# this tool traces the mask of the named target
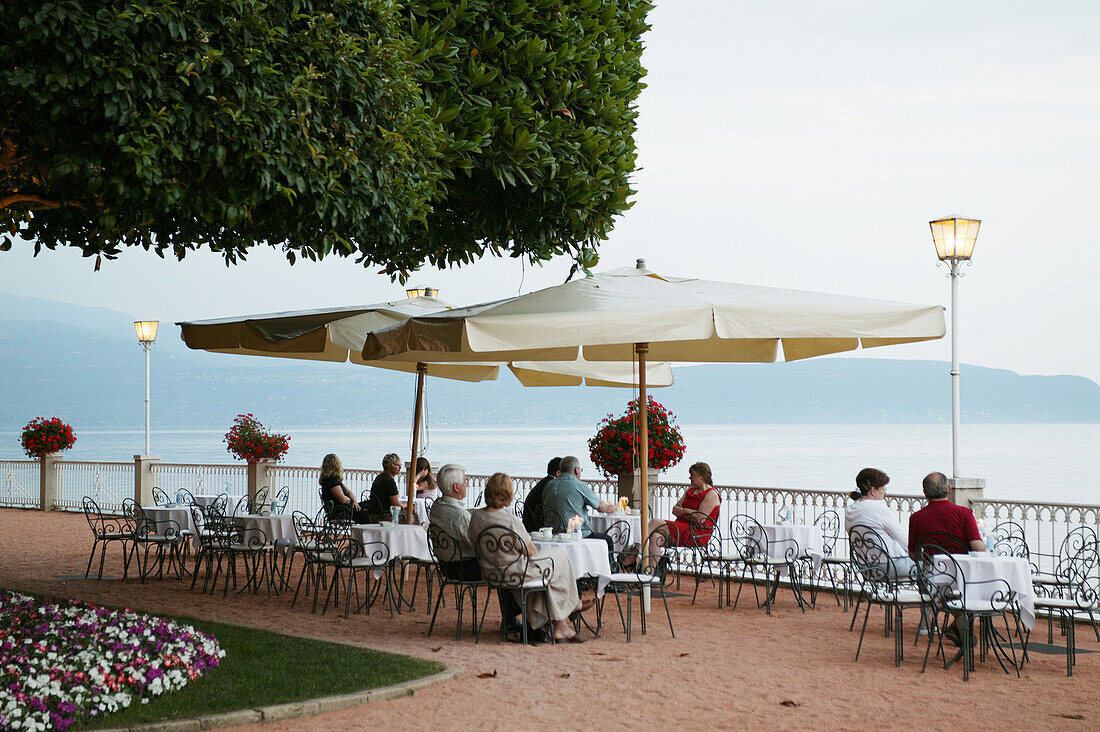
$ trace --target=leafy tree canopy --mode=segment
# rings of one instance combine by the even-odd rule
[[[399,277],[427,262],[438,267],[467,262],[493,251],[540,261],[560,253],[587,256],[629,204],[629,176],[635,166],[635,100],[643,85],[640,58],[650,0],[411,0],[403,5],[379,0],[24,0],[0,5],[0,23],[8,37],[0,47],[0,227],[35,243],[35,250],[75,245],[87,256],[113,258],[134,245],[183,258],[191,249],[210,248],[233,264],[258,243],[282,248],[290,261],[339,253]]]

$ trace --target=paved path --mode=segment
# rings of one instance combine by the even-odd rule
[[[470,638],[454,642],[454,606],[442,609],[436,634],[425,637],[429,618],[418,598],[418,611],[394,619],[378,608],[369,616],[312,615],[302,603],[292,610],[289,597],[203,595],[173,581],[133,582],[59,579],[83,573],[92,539],[82,515],[0,509],[0,586],[277,630],[299,635],[352,642],[462,665],[466,670],[455,679],[407,697],[324,714],[319,717],[268,724],[262,729],[372,728],[454,730],[466,729],[651,728],[682,725],[690,718],[700,727],[741,729],[758,724],[770,729],[1093,729],[1100,725],[1100,654],[1079,654],[1075,677],[1066,679],[1064,656],[1035,654],[1019,680],[986,663],[964,685],[960,669],[931,668],[921,676],[918,649],[908,649],[902,668],[893,668],[892,640],[882,637],[882,611],[873,612],[860,662],[852,663],[858,634],[848,634],[848,618],[827,595],[819,598],[819,609],[802,614],[784,590],[771,617],[744,600],[736,611],[718,608],[715,592],[707,587],[694,607],[687,596],[671,600],[677,639],[671,638],[662,612],[652,613],[650,633],[627,644],[611,605],[605,636],[581,645],[525,647],[500,643],[491,631],[476,647]],[[1090,630],[1082,627],[1077,638],[1082,649],[1100,650]],[[117,549],[108,559],[109,575],[121,576]],[[485,629],[500,621],[493,608]],[[1035,630],[1045,641],[1045,624]]]

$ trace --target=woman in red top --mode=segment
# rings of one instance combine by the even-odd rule
[[[709,465],[704,462],[698,462],[689,467],[690,487],[672,508],[672,513],[675,519],[671,521],[657,520],[650,521],[649,532],[662,528],[669,546],[705,546],[709,540],[720,510],[720,496],[712,484],[712,473]],[[700,520],[699,513],[709,516],[710,521],[703,525]],[[657,552],[658,547],[651,547],[651,551]]]

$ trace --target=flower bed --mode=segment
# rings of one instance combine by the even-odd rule
[[[145,704],[152,697],[178,690],[207,670],[216,666],[225,654],[213,637],[199,633],[188,625],[127,610],[113,610],[71,600],[48,599],[44,600],[0,590],[0,729],[64,730],[79,718],[118,711],[139,699]]]

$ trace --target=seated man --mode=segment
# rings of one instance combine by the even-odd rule
[[[524,502],[524,508],[522,518],[522,522],[526,531],[534,533],[543,527],[543,495],[545,488],[549,482],[560,475],[560,466],[563,458],[555,457],[547,464],[547,475],[536,484],[528,494]]]
[[[985,551],[986,547],[982,541],[972,509],[956,505],[948,499],[951,488],[945,475],[934,471],[924,478],[922,485],[924,494],[929,501],[926,506],[911,515],[909,523],[908,552],[914,562],[920,562],[919,548],[923,541],[930,539],[949,551],[962,553],[968,551]]]
[[[581,533],[585,538],[600,538],[607,542],[610,551],[614,550],[612,539],[605,534],[593,532],[589,525],[588,508],[595,508],[602,513],[612,513],[617,509],[617,504],[602,501],[592,489],[580,480],[581,469],[578,458],[568,455],[561,460],[559,476],[548,483],[543,492],[543,505],[553,510],[563,523],[576,515],[582,518]],[[566,526],[553,526],[556,531],[564,531]]]
[[[439,561],[441,572],[451,579],[465,581],[476,581],[481,579],[481,569],[468,535],[471,515],[465,504],[467,485],[465,469],[457,464],[446,464],[438,471],[436,484],[442,494],[433,504],[430,511],[429,524],[443,530],[453,542],[459,559],[455,561]],[[504,593],[502,613],[507,617],[507,633],[517,632],[521,629],[518,618],[521,609],[509,593]]]
[[[985,550],[972,509],[956,505],[948,500],[951,488],[945,475],[934,471],[924,478],[922,485],[928,504],[910,516],[908,547],[910,556],[915,563],[928,559],[920,554],[934,554],[940,549],[955,553]],[[961,646],[961,615],[956,615],[952,625],[943,631],[943,636],[956,646]],[[937,544],[938,548],[921,549],[925,540]]]

